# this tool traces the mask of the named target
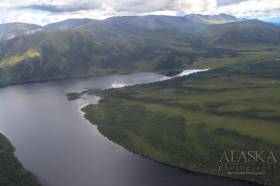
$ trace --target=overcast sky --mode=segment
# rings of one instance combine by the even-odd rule
[[[149,14],[160,15],[181,15],[193,13],[208,14],[213,14],[226,13],[240,17],[266,19],[280,17],[280,0],[0,0],[0,23],[17,22],[24,22],[44,25],[53,22],[64,20],[70,18],[84,18],[103,19],[114,16],[135,15],[145,15]]]

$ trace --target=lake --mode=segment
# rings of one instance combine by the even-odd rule
[[[79,92],[91,89],[104,89],[128,85],[146,83],[168,79],[166,76],[150,73],[141,73],[131,75],[113,76],[83,79],[76,79],[61,81],[19,85],[0,89],[0,129],[11,141],[16,148],[16,156],[27,169],[31,171],[44,183],[49,186],[189,186],[198,186],[203,185],[212,186],[237,186],[254,185],[254,184],[226,178],[205,175],[194,173],[163,165],[152,160],[147,159],[126,150],[120,146],[110,141],[99,133],[96,127],[83,118],[80,108],[84,105],[90,103],[97,103],[99,98],[94,96],[84,96],[79,100],[68,102],[66,94],[70,92]]]

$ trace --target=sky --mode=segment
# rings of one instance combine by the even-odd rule
[[[71,18],[82,18],[103,19],[114,16],[143,15],[165,15],[180,16],[193,13],[200,14],[206,14],[211,15],[224,13],[243,18],[255,18],[265,20],[280,20],[280,0],[0,0],[0,23],[19,22],[31,23],[43,25]]]

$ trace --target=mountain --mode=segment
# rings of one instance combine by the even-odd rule
[[[238,18],[237,17],[225,14],[214,15],[210,15],[194,14],[189,14],[191,15],[186,15],[185,17],[190,20],[197,23],[206,24],[222,24],[232,22],[237,22],[242,20]]]
[[[44,29],[48,29],[49,30],[54,29],[52,30],[57,29],[62,30],[75,29],[87,24],[91,22],[93,22],[96,20],[88,19],[69,19],[67,20],[55,23],[52,23],[45,26]]]
[[[185,30],[199,28],[203,28],[204,25],[198,23],[191,20],[186,17],[168,16],[161,16],[150,15],[146,16],[134,16],[118,17],[114,17],[104,20],[104,23],[107,24],[112,25],[116,27],[120,27],[125,26],[133,27],[136,29],[142,29],[144,28],[151,31],[156,31],[162,29],[178,29]]]
[[[230,22],[241,21],[236,17],[224,14],[214,15],[189,14],[184,17],[158,16],[149,15],[147,16],[135,16],[115,17],[109,18],[103,21],[99,20],[89,19],[70,19],[63,21],[55,23],[50,24],[45,26],[44,29],[58,29],[62,30],[75,29],[82,27],[88,24],[97,25],[103,25],[136,26],[140,28],[146,27],[147,28],[153,30],[160,26],[171,25],[172,28],[177,24],[183,24],[180,26],[186,26],[189,28],[197,27],[197,24],[218,24]]]
[[[163,41],[178,41],[182,42],[195,44],[199,41],[199,37],[195,31],[205,29],[206,25],[198,23],[193,22],[189,20],[184,17],[160,16],[151,16],[138,16],[116,17],[110,18],[98,23],[89,24],[84,26],[83,28],[91,32],[96,33],[96,29],[100,29],[101,28],[106,29],[105,33],[109,31],[114,33],[123,38],[129,38],[135,40],[156,40],[160,42]],[[104,32],[104,30],[101,31]]]
[[[189,43],[181,43],[174,41],[170,43],[172,40],[156,38],[153,41],[152,38],[147,40],[135,34],[134,38],[126,37],[126,34],[111,30],[100,32],[91,32],[81,29],[75,30],[54,30],[37,32],[31,35],[26,35],[14,38],[0,44],[0,82],[11,82],[16,83],[24,81],[37,81],[49,79],[59,79],[71,77],[111,74],[116,73],[128,73],[138,71],[169,70],[177,68],[183,68],[183,64],[191,62],[202,51],[191,51],[182,49],[189,47]],[[176,56],[182,58],[175,59]]]
[[[275,24],[279,26],[280,26],[280,20],[273,22]]]
[[[161,37],[160,39],[167,38],[164,36],[168,33],[170,37],[181,39],[182,33],[184,34],[185,39],[187,39],[185,33],[189,33],[188,39],[193,40],[194,30],[200,30],[206,27],[206,24],[197,23],[184,17],[158,16],[154,16],[150,15],[148,16],[137,16],[115,17],[109,18],[105,20],[79,19],[71,19],[64,21],[56,23],[51,24],[44,27],[45,30],[60,30],[79,29],[88,31],[95,35],[106,38],[110,37],[119,38],[144,39]],[[169,34],[172,32],[176,32],[177,35]]]
[[[235,45],[242,44],[246,45],[263,44],[280,44],[280,28],[277,26],[257,20],[248,20],[244,21],[217,25],[210,25],[207,29],[203,30],[202,35],[205,36],[209,43],[213,44],[224,45]]]
[[[275,17],[277,18],[274,18],[263,20],[269,23],[274,23],[272,24],[280,25],[280,17]]]
[[[111,53],[117,53],[117,49],[114,48],[109,44],[94,36],[88,32],[80,30],[69,30],[65,31],[57,30],[45,31],[38,32],[32,35],[28,35],[17,37],[6,42],[0,46],[0,58],[2,59],[0,63],[0,72],[2,75],[1,80],[16,82],[23,80],[28,81],[50,79],[54,79],[81,75],[91,71],[91,67],[95,66],[98,61],[111,55]],[[125,50],[126,46],[117,45]]]
[[[0,40],[5,40],[10,39],[19,35],[21,35],[28,32],[34,30],[42,28],[40,27],[42,26],[32,24],[20,23],[8,23],[6,24],[1,24],[0,27]]]
[[[109,18],[105,20],[77,19],[73,19],[51,24],[44,27],[33,26],[29,29],[36,29],[28,32],[31,34],[22,34],[11,39],[0,42],[0,84],[5,84],[44,80],[97,75],[103,75],[119,73],[127,73],[143,71],[155,71],[163,73],[168,73],[171,71],[179,71],[189,66],[192,66],[204,59],[222,58],[226,57],[231,58],[238,56],[239,51],[237,51],[228,46],[234,45],[254,47],[257,45],[275,45],[280,43],[280,28],[274,25],[255,20],[251,20],[232,22],[235,18],[227,15],[209,16],[194,15],[189,17],[155,16],[137,16],[117,17]],[[210,24],[208,20],[227,19],[231,23],[219,24]],[[197,20],[197,17],[207,19],[208,23]],[[210,66],[205,64],[207,68]]]

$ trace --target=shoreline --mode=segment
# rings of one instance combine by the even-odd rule
[[[109,93],[109,99],[102,104],[100,101],[101,107],[99,107],[94,104],[89,104],[82,108],[84,114],[84,118],[90,122],[93,125],[97,126],[98,131],[106,138],[122,147],[132,153],[157,162],[163,165],[176,168],[193,173],[196,173],[204,175],[219,177],[235,180],[241,181],[245,183],[251,183],[257,185],[261,185],[265,183],[260,180],[262,178],[254,180],[255,179],[248,179],[247,176],[244,177],[236,175],[229,175],[206,169],[193,168],[191,165],[192,163],[186,163],[187,166],[182,165],[182,166],[174,161],[169,161],[169,159],[161,158],[161,156],[156,155],[151,151],[147,150],[143,150],[141,147],[137,147],[137,143],[127,143],[123,140],[135,139],[133,138],[124,138],[118,139],[116,135],[124,133],[120,131],[116,127],[120,127],[120,129],[125,129],[124,127],[128,125],[123,125],[116,123],[114,128],[113,124],[114,118],[114,114],[119,114],[118,110],[114,111],[112,110],[116,109],[120,109],[121,113],[130,110],[125,108],[126,101],[124,101],[124,107],[113,106],[113,104],[119,103],[118,101],[114,102],[115,101],[107,101],[109,100],[113,100],[114,93],[111,95],[111,97]],[[98,92],[92,92],[93,95],[101,96],[102,101],[108,97]],[[121,121],[133,122],[135,120],[125,120],[125,115],[119,117],[122,119],[118,119],[119,123]],[[115,93],[117,94],[116,100],[118,100],[118,96],[127,95],[121,91],[123,90],[115,90],[121,92],[120,94]],[[134,91],[140,91],[138,95],[141,95],[141,89],[136,87]],[[98,114],[100,110],[102,117],[98,120]],[[243,138],[249,142],[252,138]],[[117,131],[110,135],[109,130],[111,133],[114,129]],[[135,121],[138,126],[142,124]],[[156,90],[160,91],[161,85]],[[107,118],[112,118],[110,119],[100,119],[104,117]],[[130,94],[137,93],[132,91],[131,91]],[[119,98],[122,100],[126,100],[124,96],[124,98]],[[96,125],[95,121],[100,121]],[[101,124],[104,120],[104,125]],[[111,114],[110,108],[113,112]],[[112,129],[111,126],[110,121],[112,124]],[[193,163],[195,166],[195,161]],[[136,109],[135,115],[137,111]],[[142,93],[145,94],[146,92]]]
[[[162,71],[148,71],[132,72],[124,73],[120,72],[107,74],[93,75],[79,76],[75,76],[62,78],[58,78],[41,80],[20,81],[17,82],[7,83],[0,84],[0,89],[13,86],[29,84],[33,84],[51,82],[56,82],[60,81],[71,80],[75,79],[79,80],[92,78],[96,78],[109,76],[124,75],[129,75],[143,73],[154,73],[166,76],[167,77],[170,79],[177,77],[187,76],[190,75],[190,74],[184,75],[186,74],[180,75],[185,71],[196,71],[192,73],[191,74],[207,71],[211,69],[189,69],[187,70],[183,69],[177,70],[181,72],[177,74],[172,76],[167,75],[161,72],[164,72]],[[90,91],[92,90],[87,90]],[[168,80],[167,78],[166,80]]]
[[[23,186],[21,185],[36,186],[44,186],[44,185],[43,181],[32,172],[25,168],[19,160],[17,156],[16,155],[16,149],[14,145],[12,143],[9,137],[1,130],[0,133],[0,142],[1,146],[0,147],[3,149],[0,149],[0,158],[2,154],[3,154],[5,161],[5,162],[0,161],[0,182],[2,181],[1,179],[4,179],[4,183],[6,183],[6,181],[8,185]],[[5,168],[1,169],[2,165]],[[13,166],[9,168],[10,164],[11,165]],[[20,173],[22,175],[17,175]]]
[[[156,159],[152,158],[151,157],[144,154],[139,153],[128,148],[120,144],[106,136],[100,131],[98,125],[95,124],[85,117],[86,113],[87,112],[82,111],[82,109],[90,105],[92,104],[90,104],[88,105],[87,105],[82,108],[81,107],[81,112],[85,120],[86,120],[91,124],[95,126],[100,134],[105,138],[111,142],[118,145],[119,146],[132,154],[149,160],[160,164],[166,167],[177,169],[177,170],[190,173],[192,174],[196,174],[204,176],[220,178],[222,179],[235,181],[244,183],[253,184],[257,186],[266,186],[259,183],[241,179],[239,178],[235,178],[227,176],[211,174],[212,173],[205,173],[187,169],[174,165],[166,163]],[[100,101],[102,99],[101,97]]]
[[[95,91],[103,91],[108,90],[117,89],[134,86],[141,85],[145,85],[149,84],[162,82],[170,80],[177,78],[180,78],[203,72],[206,72],[212,69],[191,69],[193,70],[186,69],[188,70],[184,70],[181,72],[172,76],[167,76],[164,78],[156,81],[143,83],[127,84],[122,85],[124,86],[119,86],[115,87],[113,86],[105,89],[99,90],[101,89],[90,89],[79,92],[70,92],[65,95],[67,96],[69,101],[73,101],[81,98],[84,94],[89,94],[87,95],[94,94]],[[75,98],[70,98],[72,97],[71,94],[75,94]],[[145,73],[158,73],[156,72],[142,72]],[[133,73],[131,74],[126,74],[128,75],[132,75]]]
[[[142,153],[139,153],[122,145],[111,139],[107,136],[102,133],[99,129],[99,126],[93,122],[88,119],[87,119],[85,115],[87,114],[83,109],[91,105],[98,105],[99,103],[103,98],[102,96],[98,95],[96,95],[94,91],[99,91],[95,89],[90,89],[80,93],[80,96],[84,94],[89,93],[100,98],[97,103],[93,104],[92,103],[86,104],[85,104],[79,108],[81,115],[82,113],[83,118],[87,120],[88,122],[96,127],[98,131],[103,137],[131,153],[134,155],[140,156],[151,161],[155,162],[167,167],[174,168],[180,171],[192,173],[190,174],[197,174],[212,177],[221,178],[227,180],[231,180],[240,182],[244,183],[253,184],[257,186],[265,186],[261,184],[256,182],[250,181],[243,179],[231,177],[230,176],[220,175],[208,173],[200,172],[188,169],[160,161]],[[206,70],[197,71],[193,73],[188,74],[184,75],[184,71],[168,79],[162,81],[171,80],[171,79],[184,77],[184,76],[188,76],[196,73],[208,71],[210,69],[204,69]],[[127,87],[136,86],[140,84],[136,84],[134,85],[129,85],[122,87],[105,89],[107,90],[123,88]],[[157,81],[157,82],[146,83],[149,84],[153,83],[162,82],[161,81]],[[80,97],[79,98],[76,99],[80,99]]]

